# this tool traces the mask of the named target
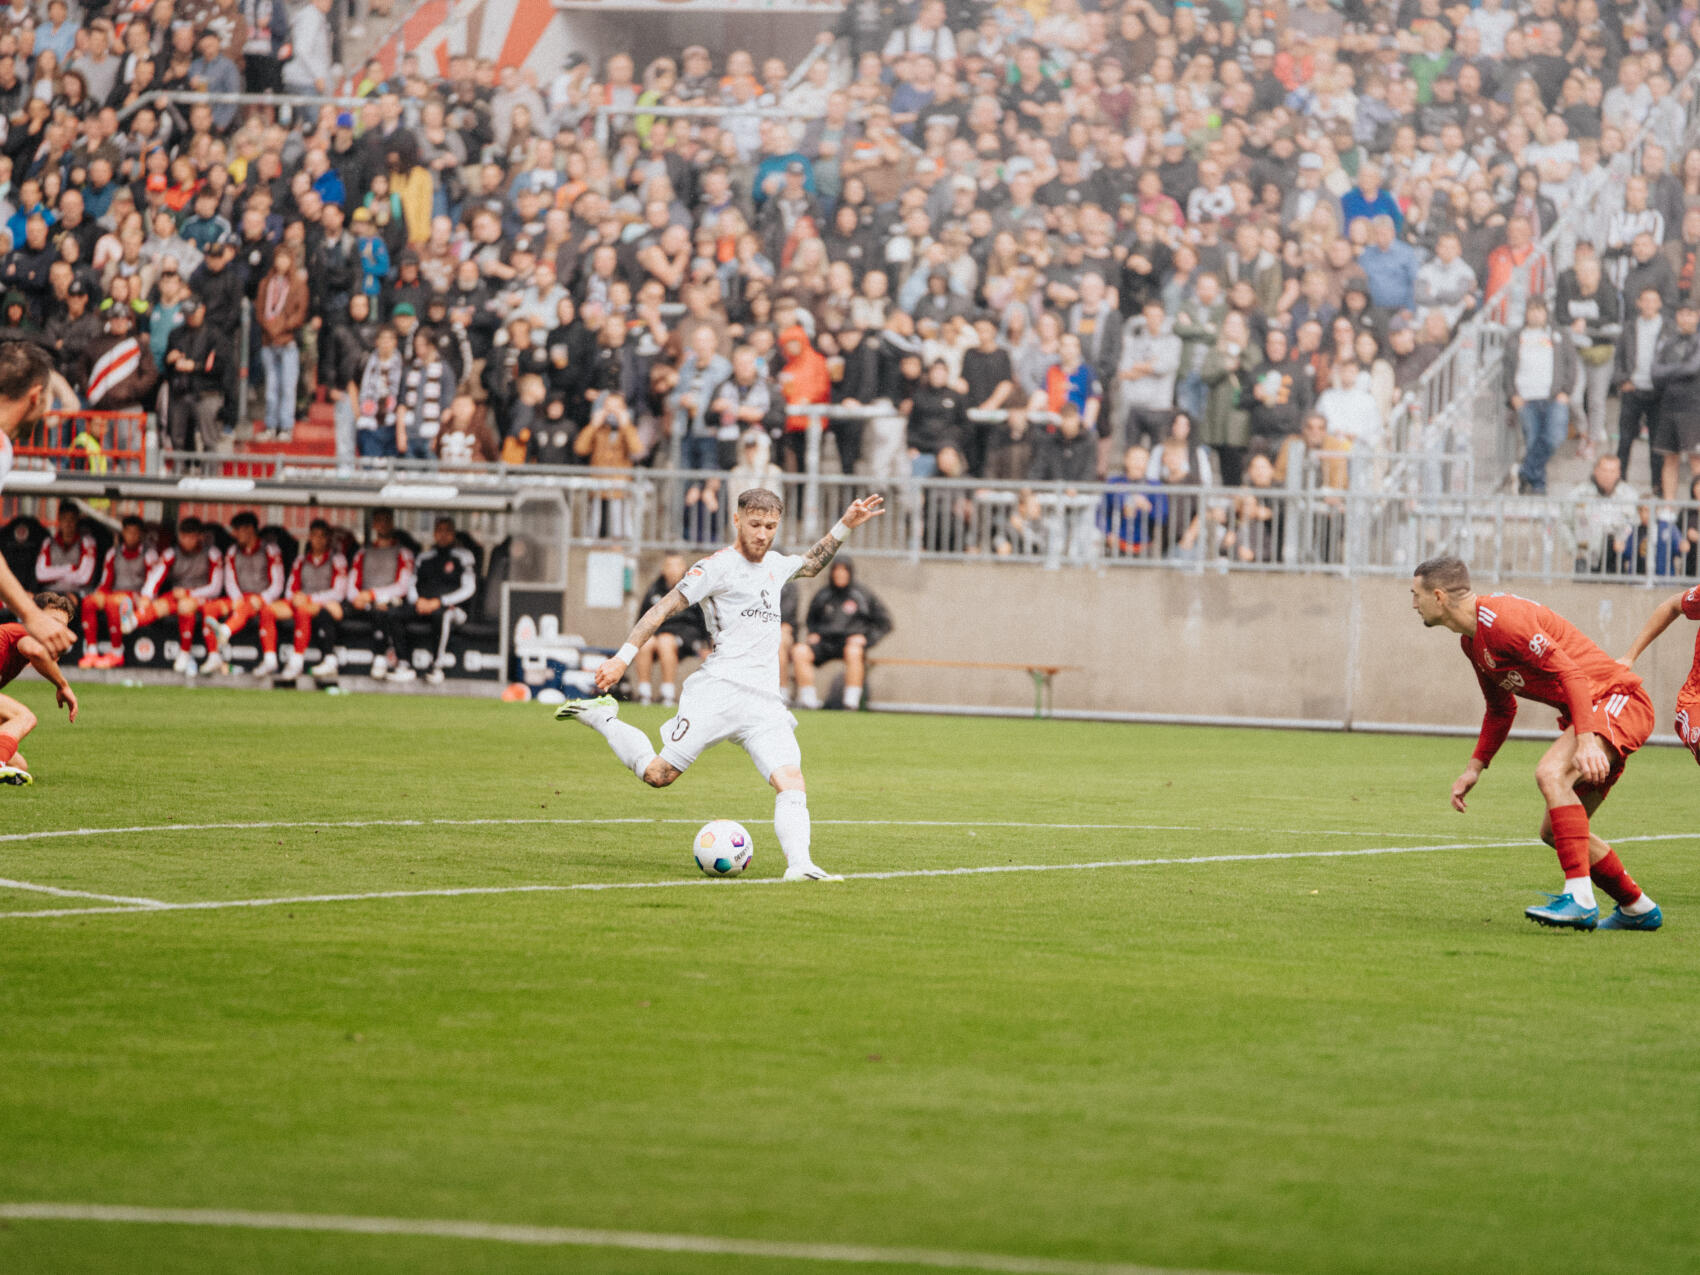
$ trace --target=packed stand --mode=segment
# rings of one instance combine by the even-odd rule
[[[1644,1],[1558,0],[1248,5],[1241,3],[851,3],[806,68],[695,45],[640,69],[623,53],[547,76],[461,57],[439,81],[406,58],[398,74],[337,72],[329,0],[287,13],[279,0],[171,0],[77,16],[17,0],[0,46],[4,330],[46,343],[87,406],[159,408],[173,449],[219,451],[236,430],[238,367],[248,363],[259,437],[286,438],[315,394],[333,402],[340,458],[691,469],[668,539],[719,538],[739,489],[781,483],[808,463],[809,406],[862,408],[827,421],[826,466],[878,479],[963,478],[927,489],[926,546],[1017,555],[1224,557],[1251,564],[1292,558],[1291,490],[1373,486],[1393,414],[1465,319],[1481,310],[1513,330],[1508,387],[1529,440],[1528,489],[1574,407],[1588,447],[1606,447],[1608,395],[1659,424],[1660,355],[1625,357],[1646,283],[1676,312],[1700,290],[1700,155],[1682,150],[1694,13]],[[305,92],[347,86],[368,100],[356,111],[133,105],[152,89],[283,85]],[[598,534],[629,533],[628,489],[614,473],[595,496]],[[1339,555],[1338,507],[1321,506],[1297,542],[1316,559]],[[1567,209],[1596,209],[1548,262],[1538,245]],[[653,105],[718,111],[686,119],[644,112]]]

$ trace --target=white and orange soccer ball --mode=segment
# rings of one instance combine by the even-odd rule
[[[753,842],[749,833],[740,823],[728,820],[715,820],[704,825],[696,834],[693,843],[693,853],[698,866],[707,875],[713,877],[730,877],[742,873],[753,860]]]

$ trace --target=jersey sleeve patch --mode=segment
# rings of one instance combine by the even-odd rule
[[[1683,595],[1682,602],[1682,612],[1686,618],[1700,620],[1700,586],[1696,586]]]

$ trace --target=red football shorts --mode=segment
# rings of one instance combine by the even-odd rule
[[[1637,685],[1632,689],[1615,690],[1593,706],[1589,730],[1610,746],[1612,766],[1606,780],[1600,784],[1578,783],[1576,789],[1609,792],[1622,775],[1628,757],[1642,746],[1652,734],[1656,719],[1654,707],[1643,686]],[[1559,723],[1562,730],[1572,725],[1567,717],[1561,715]]]

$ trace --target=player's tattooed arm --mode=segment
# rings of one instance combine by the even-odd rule
[[[811,578],[817,576],[831,561],[842,546],[842,542],[829,532],[820,539],[805,555],[803,564],[796,572],[794,578]]]
[[[672,616],[686,609],[690,605],[676,586],[648,609],[640,619],[628,639],[630,645],[641,648],[659,629]]]
[[[795,573],[795,578],[808,578],[816,576],[829,564],[844,542],[844,533],[883,514],[883,497],[875,494],[853,501],[835,527],[819,540],[805,555],[803,564]]]

